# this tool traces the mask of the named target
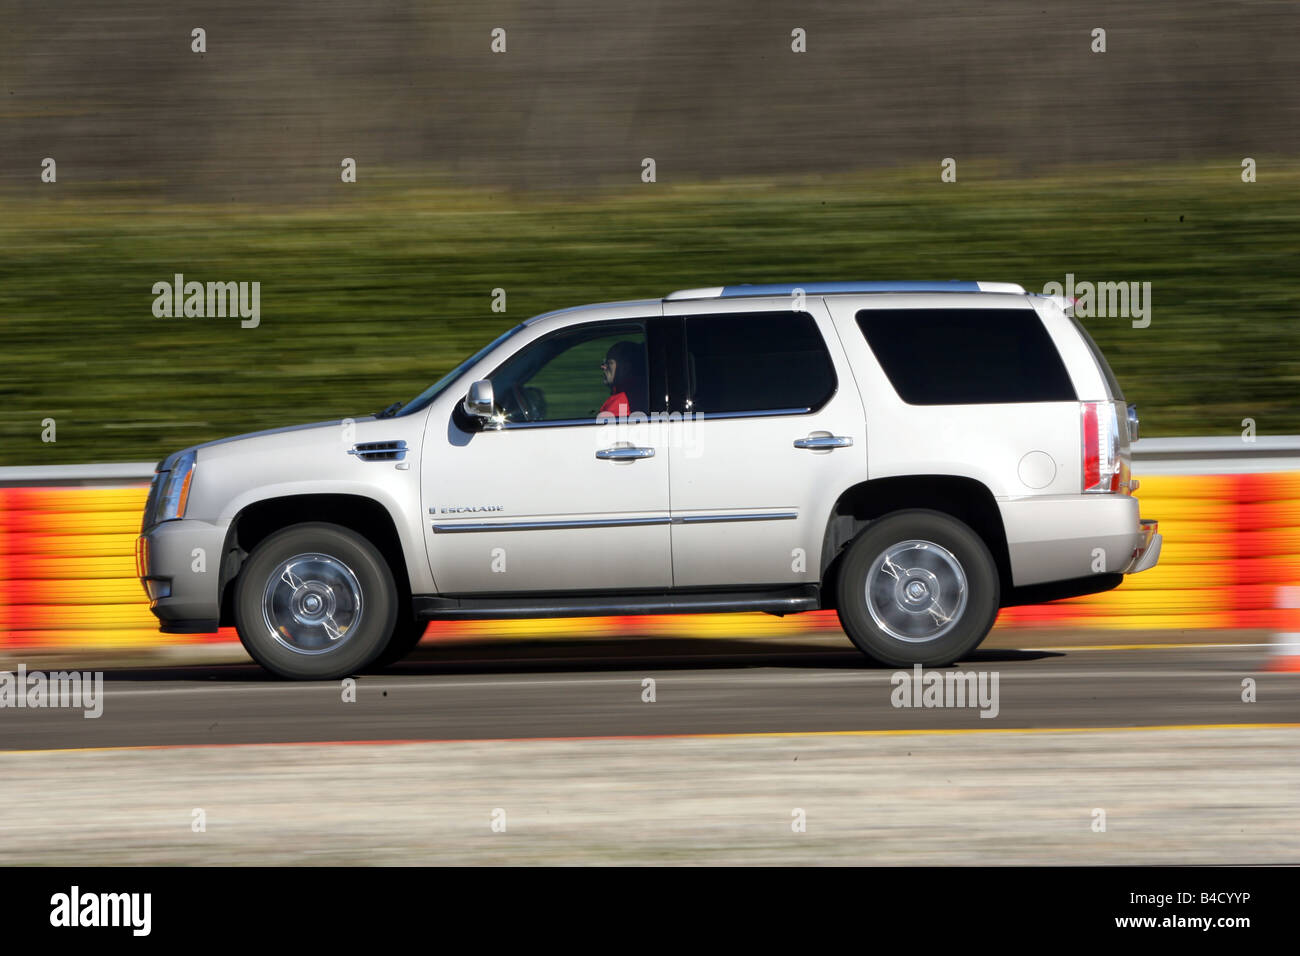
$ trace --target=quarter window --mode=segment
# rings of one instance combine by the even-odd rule
[[[1069,375],[1048,333],[1033,309],[870,309],[857,312],[856,321],[899,398],[911,405],[946,405],[1049,402],[1078,400]]]

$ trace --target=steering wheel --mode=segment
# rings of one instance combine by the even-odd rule
[[[517,383],[512,384],[512,395],[516,408],[523,421],[537,421],[542,420],[546,417],[547,407],[546,400],[540,388],[534,387],[523,387]]]

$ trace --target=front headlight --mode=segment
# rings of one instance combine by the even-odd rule
[[[153,518],[155,523],[184,517],[196,462],[196,453],[192,451],[184,451],[176,457],[169,472],[158,475],[162,482]]]

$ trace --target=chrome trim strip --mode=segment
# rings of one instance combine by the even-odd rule
[[[642,518],[586,519],[543,521],[501,522],[458,522],[447,524],[432,524],[433,533],[454,533],[492,531],[508,531],[554,529],[580,529],[604,527],[663,525],[669,524],[671,519],[667,516]]]
[[[635,419],[613,417],[529,422],[530,421],[503,422],[502,430],[573,426],[603,425],[608,423],[629,424],[674,424],[682,420],[692,420],[688,418],[674,419],[667,417],[674,413],[662,411],[639,413]],[[803,415],[809,414],[814,410],[810,407],[801,407],[751,411],[731,412],[694,412],[678,413],[687,416],[695,416],[696,420],[719,420],[745,418]],[[662,416],[655,420],[655,415]]]
[[[592,418],[585,419],[572,419],[541,421],[519,421],[515,422],[507,421],[502,422],[501,430],[513,430],[556,427],[577,426],[604,424],[604,420]]]
[[[457,533],[495,531],[586,529],[590,528],[647,526],[673,524],[721,523],[797,519],[798,512],[778,512],[774,513],[748,513],[636,518],[584,519],[546,521],[496,522],[458,522],[432,525],[433,533]]]
[[[808,414],[812,411],[811,407],[803,407],[799,408],[790,408],[766,410],[733,412],[726,413],[714,412],[698,412],[693,409],[687,414],[703,420],[747,418],[777,416],[801,415]]]
[[[672,517],[672,523],[679,524],[714,523],[739,522],[774,520],[792,520],[798,517],[798,512],[781,512],[777,513],[749,513],[679,516]]]

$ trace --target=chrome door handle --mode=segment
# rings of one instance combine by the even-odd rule
[[[602,460],[624,461],[650,458],[655,455],[655,449],[647,447],[619,446],[596,451],[596,458]]]
[[[803,438],[794,441],[794,447],[804,449],[828,449],[853,446],[853,441],[851,437],[829,435]]]

